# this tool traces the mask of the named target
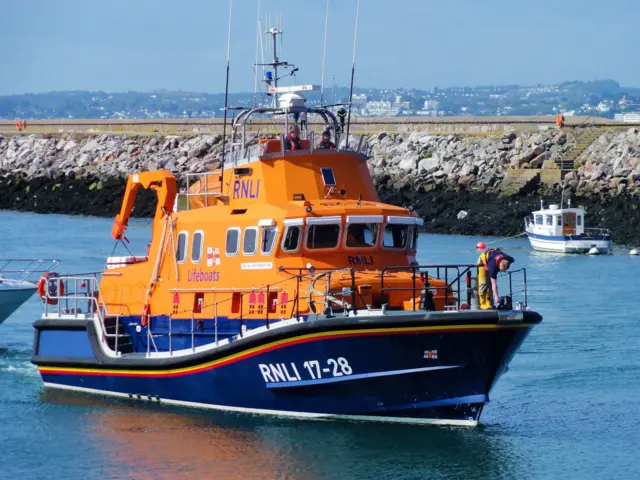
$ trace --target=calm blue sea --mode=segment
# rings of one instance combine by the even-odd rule
[[[482,427],[465,429],[324,421],[308,421],[200,411],[44,391],[35,367],[31,363],[32,323],[42,311],[38,297],[33,298],[0,327],[0,478],[13,479],[338,479],[599,479],[640,478],[640,258],[629,257],[627,250],[616,250],[612,257],[565,256],[532,252],[524,238],[496,242],[516,259],[515,266],[527,266],[531,306],[545,317],[543,323],[536,327],[493,392],[492,401],[485,409]],[[59,272],[100,271],[113,247],[110,219],[0,212],[0,257],[58,257],[61,261]],[[420,239],[422,263],[474,263],[476,237],[424,235]],[[149,236],[149,221],[133,221],[127,236],[142,252]]]

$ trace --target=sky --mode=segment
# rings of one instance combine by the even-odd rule
[[[438,87],[518,84],[523,85],[549,84],[570,80],[614,79],[624,86],[640,87],[640,64],[637,60],[639,0],[422,0],[361,0],[356,52],[355,85],[359,87],[428,89]],[[85,90],[110,92],[176,90],[216,93],[225,91],[229,0],[35,0],[21,1],[0,0],[0,95],[67,90]],[[253,92],[258,8],[261,3],[262,31],[267,30],[266,16],[282,15],[284,35],[279,58],[293,63],[300,69],[293,84],[321,84],[326,0],[232,0],[230,92]],[[326,64],[324,84],[349,86],[357,0],[330,0]],[[270,59],[271,51],[263,52]]]

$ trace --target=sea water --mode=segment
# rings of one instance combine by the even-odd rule
[[[611,256],[574,256],[533,252],[524,238],[507,240],[426,234],[419,237],[420,262],[432,264],[474,263],[479,255],[474,246],[480,240],[502,248],[517,260],[512,268],[527,267],[530,306],[544,316],[543,322],[535,327],[496,386],[477,429],[328,421],[299,420],[187,409],[44,390],[38,371],[30,362],[33,337],[32,323],[43,311],[36,295],[0,326],[0,479],[304,479],[556,479],[640,478],[640,315],[637,308],[640,295],[640,257],[630,257],[625,249],[616,249]],[[1,257],[60,258],[60,273],[101,271],[113,248],[110,219],[0,212]],[[132,220],[127,233],[133,253],[143,253],[151,232],[149,220]]]

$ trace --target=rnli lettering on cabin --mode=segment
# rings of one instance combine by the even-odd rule
[[[235,180],[233,187],[233,199],[254,199],[258,198],[260,185],[260,181],[258,178],[254,183],[254,179],[247,179],[245,180]]]
[[[220,279],[220,272],[216,271],[208,271],[196,268],[188,270],[187,279],[188,282],[218,282]]]
[[[360,256],[348,256],[348,261],[349,265],[361,265],[370,266],[374,265],[374,261],[373,256],[369,255],[370,256],[362,256],[358,255]]]

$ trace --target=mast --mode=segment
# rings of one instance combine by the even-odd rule
[[[277,54],[277,37],[283,32],[277,27],[272,27],[266,32],[272,36],[273,60],[271,64],[273,71],[274,78],[273,79],[273,83],[275,90],[273,100],[273,106],[277,108],[278,102],[278,95],[277,91],[278,83],[278,67],[281,63],[279,61]]]
[[[323,56],[321,82],[320,105],[324,107],[324,88],[325,66],[326,59],[327,39],[328,27],[329,5],[329,0],[326,0],[325,25],[324,45]]]
[[[229,10],[228,33],[227,59],[226,66],[225,100],[224,111],[223,136],[222,143],[221,168],[222,172],[220,177],[223,178],[225,161],[226,139],[226,133],[228,110],[228,98],[229,84],[230,62],[230,53],[231,31],[232,8],[233,0],[229,0]]]
[[[349,105],[347,121],[347,129],[346,134],[345,145],[346,149],[349,149],[349,142],[350,122],[352,106],[353,86],[354,82],[355,68],[356,46],[357,40],[358,24],[359,14],[360,0],[357,1],[356,17],[354,37],[353,55],[350,90],[349,99]]]

